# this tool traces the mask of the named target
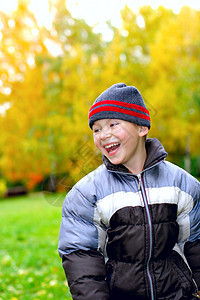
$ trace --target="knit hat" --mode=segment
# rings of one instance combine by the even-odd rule
[[[95,101],[89,111],[89,125],[92,130],[93,123],[98,120],[103,119],[120,119],[134,123],[141,126],[145,126],[149,128],[151,127],[150,116],[143,99],[139,91],[133,86],[128,86],[123,83],[118,83],[113,85],[102,93]]]

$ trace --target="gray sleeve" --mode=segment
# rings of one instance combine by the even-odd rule
[[[103,253],[104,249],[106,236],[106,228],[101,225],[101,221],[98,215],[96,204],[96,200],[95,196],[90,195],[86,198],[80,191],[75,188],[73,188],[68,194],[63,204],[62,213],[62,217],[59,238],[58,250],[61,257],[66,254],[70,254],[72,252],[80,250],[97,250]]]
[[[60,230],[58,250],[63,262],[63,266],[73,299],[83,300],[84,299],[91,300],[95,299],[104,300],[109,300],[109,293],[106,281],[106,274],[104,257],[100,248],[104,248],[106,235],[106,229],[101,224],[96,205],[96,197],[91,195],[84,196],[80,191],[75,188],[73,188],[68,194],[64,202],[62,210],[62,218]]]

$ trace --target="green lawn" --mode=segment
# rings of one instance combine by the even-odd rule
[[[63,299],[70,300],[71,298],[62,266],[60,258],[57,251],[58,238],[61,219],[61,203],[63,198],[57,201],[59,195],[51,195],[45,198],[43,194],[34,194],[26,196],[8,199],[4,200],[0,200],[0,288],[0,300],[16,300],[21,299],[25,300],[54,299],[58,300]],[[60,205],[55,207],[55,203],[60,201]]]

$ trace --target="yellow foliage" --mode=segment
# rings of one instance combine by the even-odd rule
[[[52,30],[45,30],[39,27],[24,3],[11,17],[1,13],[2,30],[2,40],[0,46],[1,63],[0,68],[2,87],[0,87],[0,103],[10,102],[10,107],[4,114],[0,115],[0,171],[6,179],[14,181],[22,180],[31,189],[43,178],[52,173],[68,173],[74,181],[101,163],[101,157],[96,154],[93,143],[92,133],[88,126],[88,110],[97,96],[112,84],[119,82],[124,82],[129,85],[134,85],[141,91],[151,115],[152,125],[150,136],[159,138],[169,153],[184,155],[189,139],[190,145],[190,150],[195,156],[199,155],[200,137],[200,122],[199,118],[200,100],[199,78],[200,12],[186,7],[177,15],[170,10],[160,7],[155,10],[148,6],[142,7],[137,15],[127,5],[122,12],[123,29],[113,28],[113,38],[107,45],[84,21],[72,19],[68,11],[64,11],[60,1],[57,8],[57,13]],[[49,52],[44,43],[45,39],[49,39],[58,44],[64,52],[61,56],[55,57]],[[144,23],[139,23],[138,16]]]

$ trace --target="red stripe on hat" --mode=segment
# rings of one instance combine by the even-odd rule
[[[96,107],[100,106],[101,105],[108,105],[108,104],[121,106],[133,109],[136,109],[143,112],[147,113],[149,116],[149,111],[145,108],[141,106],[136,104],[130,103],[125,102],[116,100],[102,100],[104,101],[100,101],[92,106],[89,111],[89,112]]]
[[[103,107],[98,107],[94,109],[90,112],[89,113],[89,118],[91,118],[94,114],[104,111],[111,111],[121,113],[128,115],[134,116],[142,119],[149,120],[150,122],[150,118],[149,115],[144,115],[144,114],[133,111],[123,108],[121,108],[113,106],[101,106]],[[101,103],[103,102],[102,100]]]

